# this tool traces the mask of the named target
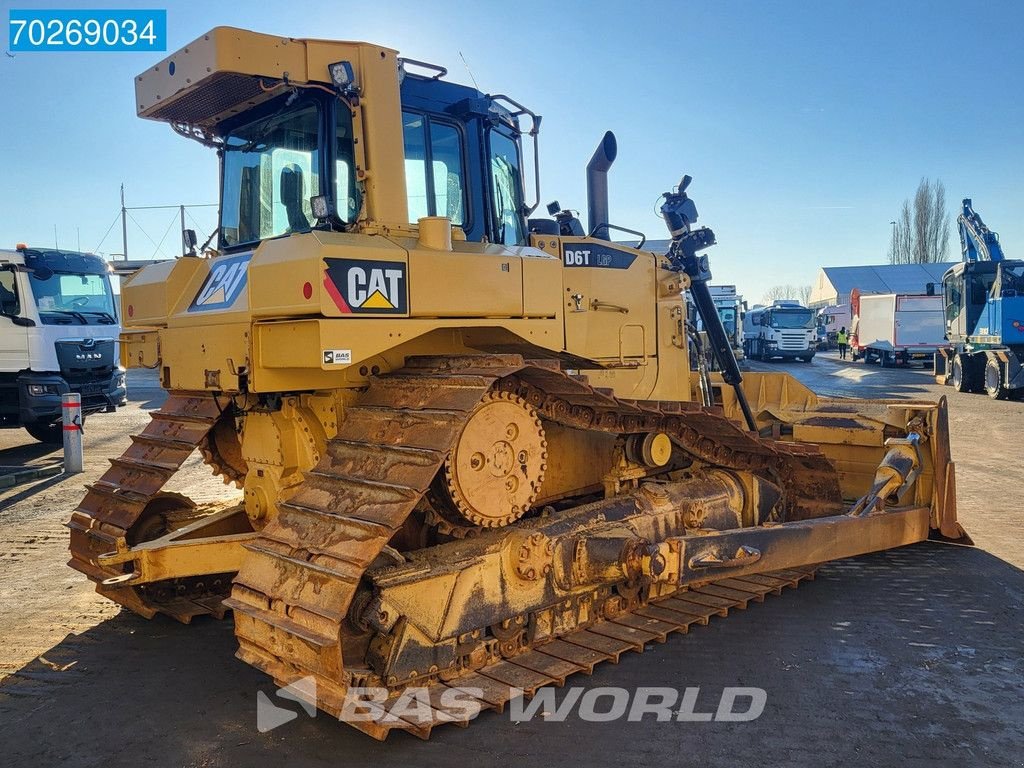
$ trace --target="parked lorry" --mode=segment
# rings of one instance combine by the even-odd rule
[[[48,443],[61,443],[61,395],[70,392],[81,393],[83,415],[115,409],[126,402],[125,374],[118,361],[117,344],[120,328],[108,264],[95,255],[66,251],[30,248],[20,243],[15,250],[0,250],[0,427],[24,427],[35,439]]]
[[[852,316],[849,304],[827,306],[820,309],[816,317],[818,350],[836,349],[838,345],[837,339],[840,329],[851,330]]]
[[[866,364],[876,362],[886,367],[920,361],[926,364],[933,359],[935,352],[945,346],[942,296],[915,294],[883,294],[861,295],[855,288],[851,295],[851,304],[853,315],[850,343],[852,359],[857,360],[863,358]]]
[[[758,360],[767,360],[775,357],[799,359],[809,363],[815,355],[816,337],[815,313],[794,300],[776,300],[772,305],[754,308],[746,313],[743,319],[743,349],[746,356]]]
[[[960,392],[986,392],[991,398],[1021,397],[1024,393],[1024,261],[1006,259],[997,235],[988,228],[973,208],[971,199],[964,199],[958,222],[964,261],[950,268],[943,277],[942,288],[948,346],[937,351],[934,357],[936,381],[953,385]]]
[[[735,285],[712,285],[708,287],[718,316],[727,337],[735,359],[743,359],[742,319],[746,306],[741,295],[737,293]],[[706,343],[704,345],[708,350],[709,367],[713,370],[720,370],[717,361]],[[698,333],[705,334],[704,322],[698,318],[697,323]]]

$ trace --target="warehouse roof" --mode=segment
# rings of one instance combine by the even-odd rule
[[[924,291],[927,284],[941,282],[942,276],[955,262],[942,262],[944,263],[823,267],[822,272],[840,297],[847,297],[852,289],[857,288],[863,293],[920,293]]]

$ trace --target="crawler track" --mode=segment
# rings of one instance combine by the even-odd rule
[[[650,604],[594,624],[540,645],[512,658],[499,660],[450,681],[436,681],[425,688],[430,704],[428,717],[417,707],[415,716],[406,715],[348,722],[374,738],[384,740],[392,730],[402,730],[426,740],[434,727],[451,723],[465,728],[471,719],[465,708],[446,707],[440,702],[446,690],[457,689],[460,700],[474,702],[478,711],[496,710],[501,713],[509,701],[519,695],[531,698],[539,688],[551,685],[562,686],[568,677],[578,673],[591,674],[597,665],[605,662],[618,663],[620,656],[628,652],[642,652],[649,643],[664,643],[672,633],[686,634],[693,625],[707,626],[712,617],[727,617],[730,610],[747,608],[750,602],[763,602],[767,595],[781,595],[785,587],[796,588],[802,580],[814,580],[816,567],[781,571],[720,580],[699,588],[679,590],[676,594],[652,600]],[[337,717],[342,717],[343,700],[324,697],[317,685],[317,706]],[[403,693],[397,689],[384,703],[376,705],[377,711],[390,711]]]
[[[663,430],[692,456],[714,465],[764,474],[785,487],[791,511],[840,500],[835,470],[813,447],[766,441],[741,430],[719,412],[682,403],[625,402],[543,363],[526,363],[515,355],[495,355],[458,358],[412,360],[405,370],[375,378],[357,404],[347,409],[337,434],[299,492],[281,506],[280,514],[251,544],[226,605],[234,610],[240,657],[284,685],[312,675],[316,679],[318,706],[339,715],[347,686],[385,684],[400,695],[402,681],[380,681],[365,665],[348,611],[361,581],[427,490],[474,407],[490,389],[518,394],[534,406],[543,418],[571,427],[622,434]],[[483,664],[468,661],[463,668],[424,675],[416,685],[499,686],[533,689],[594,665],[698,622],[799,581],[806,573],[749,578],[690,591],[602,620],[508,660],[493,658]],[[359,726],[378,739],[397,726],[361,722]],[[423,737],[446,717],[439,709],[437,721],[426,724],[404,724]],[[495,693],[484,703],[497,708],[506,702]]]
[[[186,623],[194,616],[205,614],[224,615],[220,602],[229,589],[231,574],[178,584],[173,593],[148,593],[145,587],[108,588],[102,584],[103,580],[123,575],[120,571],[103,568],[96,564],[95,557],[131,545],[133,536],[145,522],[142,515],[168,480],[203,441],[220,416],[220,410],[212,394],[203,392],[177,392],[171,394],[161,408],[151,414],[152,419],[141,434],[131,436],[132,444],[121,457],[111,460],[111,466],[97,482],[93,483],[69,521],[71,558],[68,564],[96,582],[99,593],[148,618],[160,611]]]

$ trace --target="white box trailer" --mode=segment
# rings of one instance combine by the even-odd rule
[[[884,366],[891,366],[899,363],[906,364],[917,360],[929,366],[937,349],[946,346],[943,297],[938,295],[900,294],[875,294],[854,296],[851,347],[854,361],[863,357],[866,363],[877,362]]]

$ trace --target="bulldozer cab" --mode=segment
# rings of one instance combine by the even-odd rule
[[[265,103],[242,112],[220,124],[222,173],[221,247],[226,250],[249,247],[262,240],[321,228],[343,230],[355,223],[364,201],[357,177],[353,113],[344,100],[318,89],[287,92]],[[401,119],[408,224],[415,224],[422,217],[447,217],[471,241],[523,246],[527,238],[523,195],[520,129],[517,118],[493,99],[473,89],[436,79],[406,74],[401,85]],[[315,198],[321,197],[328,215],[316,215],[312,206]]]
[[[512,246],[526,244],[526,206],[524,200],[521,130],[518,115],[503,106],[498,100],[471,88],[442,80],[443,68],[430,78],[407,71],[410,65],[424,67],[418,62],[403,62],[401,93],[403,139],[407,196],[410,223],[427,216],[443,216],[462,229],[469,241],[483,241]]]
[[[179,133],[219,149],[222,167],[220,246],[224,250],[251,248],[260,241],[317,229],[339,231],[385,227],[398,230],[425,217],[447,217],[471,241],[516,246],[528,243],[526,217],[533,208],[524,202],[521,118],[535,140],[540,118],[513,100],[442,80],[443,68],[398,58],[396,51],[367,43],[292,40],[220,26],[135,79],[139,116],[171,123]]]

